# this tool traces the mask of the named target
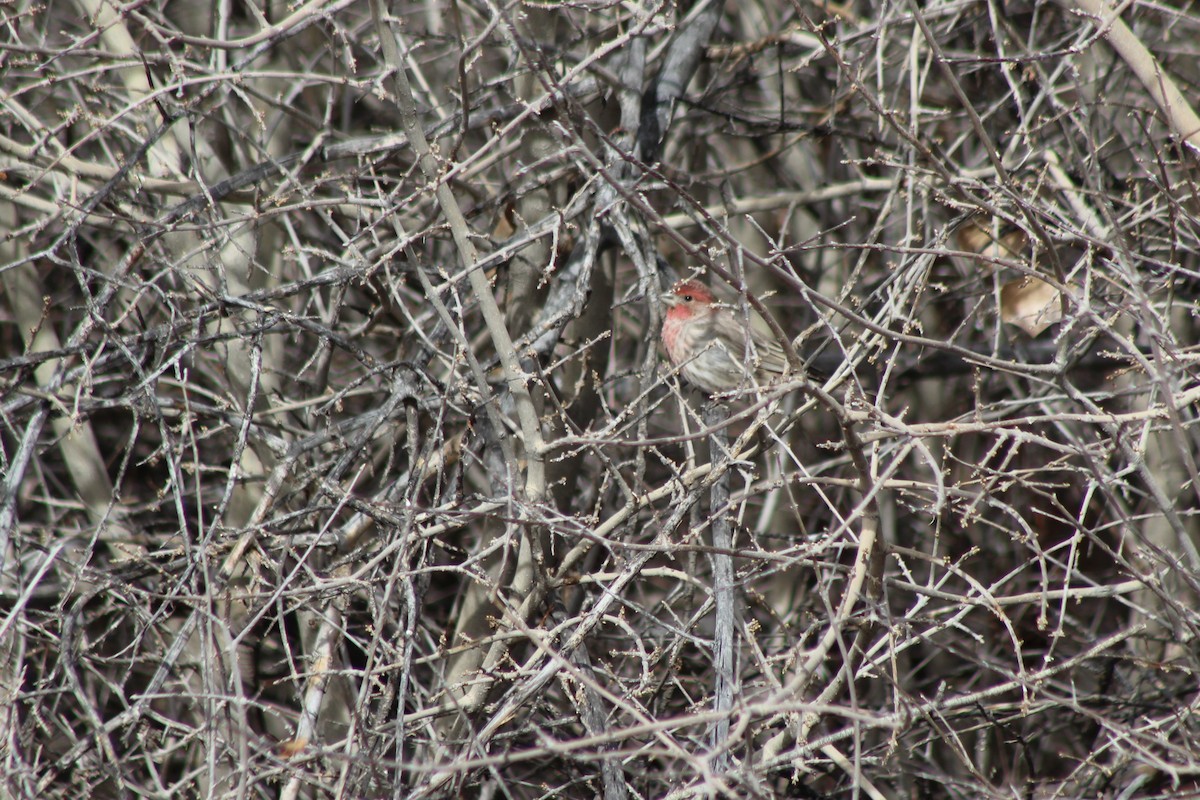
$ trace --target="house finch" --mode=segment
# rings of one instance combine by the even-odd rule
[[[715,296],[706,285],[695,279],[677,282],[669,293],[661,295],[661,299],[668,308],[662,327],[661,336],[668,358],[688,382],[704,391],[715,394],[746,386],[758,385],[785,371],[787,361],[782,349],[764,329],[766,324],[759,319],[756,327],[753,319],[717,302]]]

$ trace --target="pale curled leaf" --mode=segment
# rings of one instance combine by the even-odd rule
[[[1062,311],[1059,291],[1047,282],[1031,276],[1025,276],[1005,283],[1001,289],[1001,318],[1004,322],[1017,326],[1034,338],[1049,327],[1062,319]]]
[[[1015,260],[1022,259],[1029,249],[1029,240],[1025,233],[1017,228],[1004,232],[994,219],[987,217],[975,217],[964,223],[955,234],[961,250],[978,254],[988,259],[1002,259]],[[996,266],[985,259],[980,266],[989,273]]]

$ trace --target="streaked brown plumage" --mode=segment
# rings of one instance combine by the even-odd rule
[[[660,296],[668,308],[663,324],[661,335],[668,358],[688,383],[713,394],[766,383],[786,370],[787,360],[780,345],[764,331],[753,324],[747,325],[745,316],[717,302],[714,294],[703,282],[692,279],[678,282],[669,293]]]

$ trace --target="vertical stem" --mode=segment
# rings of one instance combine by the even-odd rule
[[[728,472],[722,472],[713,483],[710,490],[710,508],[713,551],[713,590],[715,610],[714,643],[714,711],[727,714],[731,710],[736,689],[735,662],[735,638],[736,626],[732,528],[727,514],[723,512],[729,501],[729,483]],[[705,408],[704,421],[710,432],[710,463],[714,465],[728,452],[727,409],[713,402]],[[726,771],[729,766],[729,753],[725,748],[730,726],[729,716],[718,719],[713,731],[711,743],[714,752],[712,767],[718,773]]]

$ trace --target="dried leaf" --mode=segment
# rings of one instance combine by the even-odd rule
[[[1062,313],[1059,291],[1043,280],[1028,275],[1004,284],[1001,290],[1001,318],[1004,322],[1015,325],[1034,337],[1062,319]]]
[[[308,744],[308,739],[289,739],[279,744],[277,750],[278,755],[283,759],[291,759],[301,754]]]
[[[1002,229],[993,219],[986,217],[975,217],[963,224],[955,234],[961,250],[977,253],[989,259],[997,259],[1020,260],[1028,252],[1029,242],[1024,232],[1019,229],[1012,229],[1002,234]],[[984,260],[980,265],[987,271],[994,269],[994,265]]]

